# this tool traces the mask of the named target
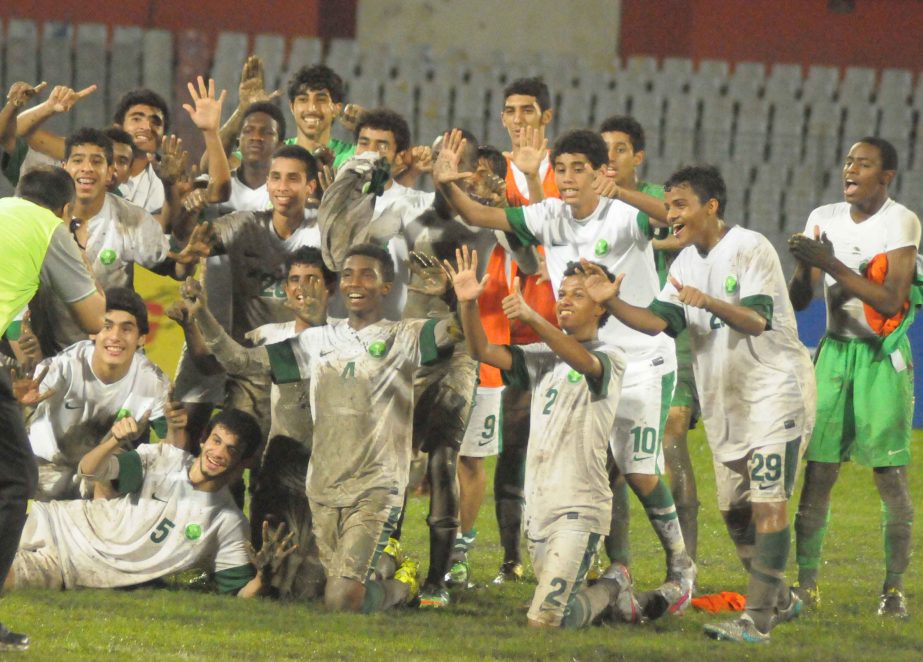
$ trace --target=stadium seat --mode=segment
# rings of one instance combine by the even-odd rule
[[[802,89],[802,97],[806,100],[813,101],[818,100],[825,101],[829,101],[833,99],[838,89],[840,73],[838,68],[829,66],[814,65],[810,67]]]
[[[770,106],[765,100],[753,97],[739,101],[738,116],[733,148],[735,158],[741,160],[747,160],[753,163],[760,163],[765,159],[770,115]]]
[[[890,104],[899,103],[906,104],[912,95],[912,83],[913,75],[911,71],[906,69],[882,69],[877,91],[876,98],[879,105],[883,107]]]
[[[764,96],[771,101],[784,103],[792,101],[800,96],[803,83],[802,66],[797,64],[776,63],[772,67],[770,75],[767,79],[764,89]]]
[[[108,78],[107,71],[108,27],[103,24],[79,24],[76,31],[75,64],[73,87],[78,91],[96,83],[98,90],[75,105],[71,114],[74,128],[89,126],[98,126],[102,118],[106,118],[109,114],[106,107],[107,93],[106,87]]]
[[[144,31],[143,42],[142,85],[156,91],[165,97],[167,104],[173,106],[174,67],[164,65],[174,62],[173,34],[165,30],[149,30]]]
[[[733,100],[727,97],[713,96],[703,99],[702,103],[700,139],[697,151],[699,158],[712,163],[722,163],[730,158],[731,138],[734,116],[734,105]]]
[[[141,79],[142,47],[143,32],[141,28],[118,26],[113,28],[110,59],[108,97],[108,106],[111,113],[114,109],[116,101],[126,92],[139,86]]]
[[[32,20],[8,19],[6,37],[5,90],[16,81],[24,81],[36,84],[39,80],[37,49],[38,45],[37,28]]]
[[[74,52],[73,42],[74,36],[74,30],[70,23],[48,22],[43,25],[40,47],[38,55],[40,64],[40,79],[48,82],[49,86],[62,85],[70,86],[74,85],[74,74],[73,70]],[[69,114],[62,114],[51,117],[44,125],[48,130],[62,134],[68,134],[73,127],[73,116]],[[38,78],[31,82],[39,82]],[[11,84],[16,80],[10,79]],[[52,90],[48,89],[46,94]]]
[[[839,87],[838,98],[843,106],[848,102],[869,103],[873,96],[876,83],[877,73],[875,69],[864,67],[847,67]]]
[[[741,101],[760,96],[764,87],[766,78],[766,68],[764,64],[759,62],[737,62],[734,67],[734,72],[728,79],[728,95]]]

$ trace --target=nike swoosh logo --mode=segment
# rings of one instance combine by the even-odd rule
[[[764,490],[773,488],[776,485],[772,484],[769,485],[759,484],[758,487],[759,490]]]
[[[888,456],[892,456],[905,452],[905,449],[901,449],[899,450],[894,450],[888,451]]]
[[[483,441],[479,441],[477,445],[480,447],[483,446],[489,445],[492,441],[492,439],[488,439],[488,440],[481,442]]]
[[[169,500],[160,498],[155,494],[157,493],[152,493],[152,499],[160,502],[167,503],[169,502],[167,501]]]
[[[65,402],[64,405],[65,409],[74,410],[82,408],[80,404],[75,404],[72,406],[70,402]]]
[[[649,459],[653,456],[633,456],[633,461],[642,461],[648,459]]]
[[[323,351],[319,353],[319,357],[324,357],[334,353],[337,350],[326,350],[328,351]]]

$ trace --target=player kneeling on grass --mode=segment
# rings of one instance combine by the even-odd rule
[[[609,531],[612,498],[606,467],[608,440],[615,418],[626,360],[622,352],[597,340],[597,331],[609,314],[588,296],[579,266],[573,264],[563,275],[555,311],[561,331],[530,308],[523,299],[517,278],[514,282],[514,291],[501,302],[507,318],[528,324],[545,343],[505,346],[488,343],[476,303],[489,277],[477,281],[477,254],[464,248],[457,252],[457,271],[446,263],[452,276],[465,335],[472,357],[502,370],[504,382],[533,393],[525,482],[526,506],[525,525],[533,567],[539,582],[527,616],[530,627],[578,627],[590,624],[617,602],[627,604],[628,620],[637,620],[638,608],[632,596],[626,568],[615,563],[593,587],[583,588],[586,574],[601,537]]]
[[[787,508],[798,464],[815,419],[816,387],[809,355],[798,339],[796,325],[777,253],[764,236],[746,229],[728,226],[722,219],[727,190],[718,170],[709,166],[685,168],[673,174],[665,185],[668,218],[675,238],[685,246],[671,266],[669,281],[648,308],[629,305],[620,296],[621,274],[613,284],[598,267],[584,261],[589,295],[625,324],[647,334],[676,334],[688,328],[706,433],[714,458],[720,510],[749,577],[746,613],[738,619],[704,627],[707,635],[717,639],[756,642],[768,641],[772,626],[798,616],[802,604],[788,589],[783,577],[791,539]]]
[[[116,499],[34,502],[5,588],[115,588],[140,584],[197,567],[213,571],[220,591],[246,597],[260,595],[268,585],[264,577],[291,551],[290,542],[264,528],[264,545],[252,564],[247,542],[249,527],[241,511],[236,506],[227,484],[239,477],[243,462],[258,448],[261,438],[259,426],[251,415],[237,410],[225,410],[212,419],[198,458],[168,444],[146,444],[133,451],[116,453],[122,446],[135,440],[144,429],[143,420],[127,417],[116,423],[107,439],[80,459],[80,474],[92,480],[108,481],[123,495]]]

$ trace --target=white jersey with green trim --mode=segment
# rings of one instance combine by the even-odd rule
[[[876,213],[861,223],[854,222],[850,213],[850,204],[846,202],[825,205],[814,210],[806,222],[805,235],[812,238],[816,226],[832,242],[834,256],[856,273],[864,276],[865,266],[874,256],[908,246],[918,247],[921,239],[921,224],[916,214],[902,205],[889,198]],[[844,296],[843,289],[831,275],[825,273],[824,290],[827,309],[827,332],[848,338],[859,337],[865,338],[878,337],[869,325],[865,315],[863,302],[858,297]]]
[[[758,336],[751,336],[735,330],[707,310],[680,304],[675,287],[668,281],[650,309],[667,321],[670,332],[676,333],[688,327],[694,370],[707,438],[717,461],[727,462],[744,457],[752,448],[794,440],[812,428],[815,415],[816,390],[813,366],[807,350],[798,338],[796,322],[778,255],[769,241],[761,234],[734,226],[705,257],[692,245],[681,251],[670,268],[670,276],[683,285],[696,288],[712,297],[731,304],[753,308],[767,319],[767,329]]]
[[[136,352],[126,375],[112,384],[104,384],[93,372],[92,359],[95,348],[94,341],[86,340],[74,344],[59,354],[44,361],[37,368],[38,375],[47,367],[48,371],[40,386],[40,392],[56,391],[51,397],[39,404],[29,422],[29,437],[33,452],[39,458],[58,464],[64,464],[75,467],[86,452],[97,446],[118,419],[127,416],[139,419],[149,410],[151,425],[162,438],[166,433],[164,413],[170,382],[161,370],[140,352]]]
[[[413,379],[417,367],[437,360],[437,346],[446,344],[437,340],[437,320],[417,320],[396,321],[382,320],[356,331],[344,320],[335,320],[324,326],[308,329],[288,341],[267,346],[274,380],[279,384],[310,378],[310,403],[314,424],[313,453],[307,476],[307,493],[311,500],[330,507],[349,507],[373,490],[386,490],[392,495],[392,506],[401,504],[409,476],[412,436],[413,402]]]
[[[612,494],[606,467],[609,437],[614,424],[626,362],[624,354],[617,348],[595,341],[583,345],[595,354],[604,368],[601,379],[589,379],[569,366],[543,342],[512,347],[513,363],[511,370],[503,372],[504,382],[532,392],[525,484],[525,531],[532,540],[544,539],[556,523],[560,525],[565,519],[576,530],[607,534],[610,527]]]
[[[136,450],[111,458],[104,476],[116,478],[125,495],[114,499],[55,501],[33,504],[30,517],[39,518],[34,529],[51,537],[60,557],[65,587],[87,587],[112,588],[138,584],[193,568],[223,572],[234,570],[245,574],[237,583],[243,584],[249,562],[246,547],[249,526],[227,487],[214,492],[197,491],[187,476],[194,459],[192,455],[167,444],[142,445]]]
[[[506,209],[508,220],[522,243],[542,244],[545,248],[546,264],[556,297],[568,264],[583,258],[604,265],[615,275],[625,273],[621,296],[628,302],[638,306],[647,306],[657,294],[659,285],[651,243],[652,233],[646,217],[639,217],[638,210],[618,200],[600,197],[598,206],[588,217],[578,220],[573,217],[571,207],[559,199],[551,198],[523,207]],[[665,336],[650,336],[631,329],[611,316],[600,330],[600,340],[621,349],[632,363],[654,363],[665,372],[675,369],[675,354],[672,340]]]

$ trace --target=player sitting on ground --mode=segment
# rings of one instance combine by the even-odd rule
[[[466,339],[472,357],[503,370],[504,381],[533,392],[525,484],[525,528],[538,585],[527,617],[530,627],[580,627],[594,622],[624,591],[631,606],[630,580],[623,565],[613,565],[593,587],[583,588],[586,572],[602,536],[608,533],[612,498],[606,467],[608,440],[614,422],[626,361],[622,352],[597,340],[597,332],[608,314],[586,294],[583,276],[575,265],[566,270],[558,296],[557,315],[561,331],[531,309],[522,298],[518,279],[514,282],[513,293],[502,301],[505,315],[530,325],[545,343],[505,346],[489,343],[480,320],[477,301],[489,277],[477,282],[477,252],[469,254],[466,246],[457,252],[457,271],[446,261],[452,277]]]
[[[384,320],[383,300],[393,285],[394,265],[385,249],[364,243],[350,248],[340,274],[340,285],[349,318],[307,330],[285,342],[240,351],[204,309],[197,296],[198,283],[188,280],[183,295],[211,350],[230,372],[240,374],[271,374],[277,383],[309,379],[314,427],[313,451],[307,477],[307,490],[320,557],[326,571],[325,604],[330,609],[371,612],[397,606],[413,598],[416,590],[416,563],[406,562],[392,578],[375,574],[378,561],[400,515],[404,491],[408,482],[412,440],[413,380],[417,367],[435,361],[454,344],[451,320],[407,320],[399,322]]]
[[[118,421],[105,441],[80,459],[80,475],[94,481],[108,481],[122,496],[117,498],[91,501],[55,501],[33,504],[11,571],[4,586],[8,588],[116,588],[140,584],[194,568],[213,570],[219,591],[249,598],[263,593],[268,586],[266,576],[292,549],[287,540],[264,529],[264,545],[253,566],[247,548],[247,523],[228,490],[226,485],[240,474],[241,464],[254,453],[260,442],[259,427],[249,414],[227,409],[212,419],[198,458],[167,444],[145,444],[132,451],[117,453],[120,448],[135,441],[144,431],[143,421],[129,416]]]
[[[811,213],[804,233],[792,236],[789,248],[798,261],[790,286],[791,301],[798,310],[808,307],[818,281],[824,276],[824,293],[827,305],[827,332],[821,343],[815,360],[819,394],[816,430],[808,448],[804,485],[795,522],[799,580],[796,589],[809,605],[818,603],[817,576],[821,563],[821,549],[830,515],[830,495],[843,461],[854,459],[861,465],[873,467],[873,478],[881,499],[886,573],[880,596],[879,615],[907,616],[902,580],[911,556],[913,508],[907,479],[913,414],[913,363],[904,320],[915,269],[922,227],[916,214],[889,198],[888,190],[899,164],[895,147],[880,138],[868,137],[851,146],[843,171],[845,202],[822,206]]]
[[[57,498],[76,498],[81,496],[80,481],[76,474],[80,458],[107,437],[122,418],[133,417],[137,420],[147,411],[151,425],[160,437],[181,445],[185,442],[168,435],[169,416],[175,411],[168,403],[169,382],[162,372],[140,352],[149,329],[147,311],[143,300],[134,292],[125,288],[112,288],[106,292],[106,310],[102,329],[90,340],[81,341],[42,363],[37,370],[41,378],[37,393],[46,399],[39,403],[29,421],[29,439],[39,465],[39,483],[35,498],[41,500]]]
[[[675,238],[686,246],[670,268],[670,280],[649,307],[634,306],[621,298],[622,273],[613,284],[596,267],[584,261],[589,295],[630,328],[652,335],[666,332],[674,336],[688,327],[697,385],[701,391],[706,434],[713,452],[720,510],[740,558],[750,574],[745,614],[737,619],[706,626],[705,631],[712,638],[765,643],[773,626],[798,616],[802,602],[785,586],[784,573],[790,542],[787,507],[798,463],[813,426],[816,395],[808,350],[800,343],[778,256],[766,238],[748,229],[728,226],[722,219],[727,190],[718,170],[712,167],[689,167],[674,173],[665,184],[668,215]]]

